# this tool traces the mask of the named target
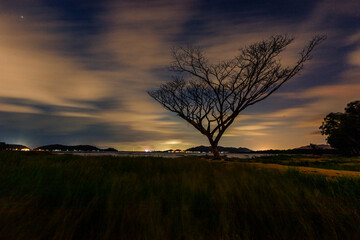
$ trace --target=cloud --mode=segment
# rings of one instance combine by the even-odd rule
[[[27,113],[40,113],[42,112],[34,108],[25,106],[21,106],[9,104],[1,104],[0,102],[0,111],[5,112],[10,112]]]
[[[114,147],[124,150],[122,144],[134,143],[144,141],[162,141],[167,135],[159,132],[155,136],[152,132],[138,131],[133,129],[127,125],[117,124],[117,125],[99,122],[90,118],[83,118],[79,117],[37,114],[19,113],[1,113],[0,126],[1,137],[3,141],[12,142],[16,142],[19,140],[33,147],[41,145],[54,143],[73,144],[93,144],[101,146],[111,146],[107,143],[114,143]]]
[[[346,45],[350,46],[354,46],[354,47],[353,51],[349,53],[348,59],[348,63],[353,66],[359,68],[360,66],[360,32],[356,32],[347,39]],[[360,71],[358,68],[357,72],[360,76],[359,71]]]
[[[340,4],[335,1],[318,1],[313,9],[309,9],[308,14],[286,19],[275,16],[264,16],[261,11],[253,12],[244,8],[240,13],[246,15],[246,20],[216,8],[211,13],[196,1],[168,1],[162,0],[150,1],[109,1],[95,3],[102,9],[79,16],[66,15],[63,10],[45,6],[44,1],[30,1],[16,0],[1,2],[0,25],[0,72],[0,110],[6,117],[0,123],[0,127],[8,139],[14,136],[32,138],[35,144],[50,141],[68,143],[78,142],[85,143],[107,144],[125,149],[152,147],[166,149],[172,146],[183,147],[193,144],[207,144],[207,139],[180,118],[168,112],[146,94],[147,90],[154,88],[170,77],[166,67],[171,59],[169,52],[171,46],[186,42],[205,47],[210,59],[216,61],[233,57],[241,47],[279,33],[293,34],[297,39],[282,57],[286,66],[296,61],[297,53],[314,34],[326,32],[329,38],[316,54],[315,58],[306,67],[306,72],[267,101],[264,108],[253,108],[240,117],[222,141],[230,146],[263,147],[297,145],[312,138],[304,134],[314,130],[329,111],[342,111],[347,102],[358,98],[360,73],[359,66],[359,32],[340,29],[336,23],[347,15],[354,18],[360,5],[355,1],[345,1]],[[318,72],[336,71],[328,63],[333,61],[341,71],[338,76],[313,75]],[[347,49],[345,60],[334,53],[338,46]],[[71,21],[73,16],[80,21]],[[90,30],[90,24],[96,29]],[[333,83],[328,81],[333,76]],[[90,20],[88,14],[93,14]],[[21,20],[20,15],[26,16]]]
[[[350,64],[355,66],[360,67],[360,46],[359,48],[352,52],[349,56],[349,62]]]
[[[314,131],[309,134],[311,136],[320,136],[321,135],[321,131]]]
[[[224,136],[228,137],[241,136],[261,136],[268,135],[267,131],[265,130],[269,129],[269,127],[260,123],[259,123],[255,125],[234,126],[226,132]]]
[[[360,2],[351,0],[344,0],[340,2],[329,0],[321,0],[323,1],[318,1],[313,10],[309,18],[312,22],[311,23],[318,26],[325,23],[325,21],[330,21],[340,17],[349,16],[357,17],[359,13],[358,9],[360,8]]]
[[[347,103],[359,99],[360,84],[333,84],[335,85],[330,85],[310,88],[303,91],[284,94],[280,95],[286,98],[291,98],[310,99],[313,101],[298,107],[292,107],[273,112],[272,113],[255,115],[252,117],[257,117],[263,119],[270,119],[277,120],[281,119],[288,122],[292,127],[297,128],[311,127],[318,128],[326,115],[331,112],[342,112],[344,109]]]
[[[33,22],[26,20],[19,20],[14,17],[0,14],[0,31],[4,33],[0,39],[0,50],[2,53],[0,57],[0,66],[2,86],[0,90],[0,96],[12,98],[24,98],[50,104],[69,106],[76,106],[71,100],[92,100],[106,96],[108,90],[106,85],[101,78],[99,73],[85,69],[82,64],[74,60],[59,53],[61,49],[61,33],[53,34],[50,29],[54,28],[57,23],[43,23],[39,26],[39,22]],[[55,42],[59,49],[50,49],[48,42]],[[46,18],[41,21],[46,22]]]
[[[73,44],[68,41],[76,41],[75,47],[80,40],[73,38],[71,22],[60,21],[55,10],[45,7],[39,2],[34,2],[35,5],[22,10],[25,19],[13,14],[0,13],[0,30],[3,34],[0,38],[0,66],[2,87],[0,91],[0,111],[20,113],[16,115],[10,114],[19,124],[27,119],[15,119],[23,114],[32,113],[26,116],[30,122],[37,120],[36,124],[27,125],[27,131],[38,136],[35,132],[45,128],[42,138],[53,139],[47,135],[56,129],[73,137],[81,134],[86,135],[85,130],[91,131],[99,126],[104,126],[104,133],[98,132],[98,142],[125,142],[122,138],[111,137],[106,131],[106,126],[111,126],[114,135],[123,135],[131,129],[135,136],[128,136],[128,142],[134,144],[137,140],[140,144],[144,140],[163,142],[160,138],[171,139],[180,131],[185,132],[179,126],[179,121],[163,109],[146,94],[146,90],[159,84],[161,80],[154,70],[164,68],[169,62],[169,50],[176,40],[176,36],[183,31],[183,25],[190,14],[191,1],[155,1],[150,4],[145,1],[139,2],[124,1],[120,2],[108,2],[104,12],[98,15],[98,23],[106,27],[99,29],[100,35],[85,35],[82,39],[88,46],[88,54],[95,56],[96,60],[84,59],[82,50],[68,48]],[[17,5],[21,6],[21,0],[16,3],[1,5],[15,11]],[[64,120],[70,120],[83,123],[70,125]],[[45,117],[49,121],[37,121],[39,116]],[[92,62],[97,68],[89,68],[88,62]],[[57,118],[63,123],[66,127],[59,127]],[[95,141],[95,138],[88,138],[83,141]],[[112,64],[109,68],[103,64]],[[170,120],[161,120],[169,116]],[[60,138],[68,141],[72,138]],[[2,122],[4,126],[10,122]],[[10,128],[16,132],[15,128]]]
[[[170,141],[165,141],[164,144],[171,145],[177,145],[183,142],[180,140],[168,140]]]
[[[254,131],[261,130],[269,128],[268,127],[260,125],[248,125],[244,126],[241,126],[233,128],[240,131]]]
[[[107,30],[102,37],[100,45],[106,46],[110,51],[114,53],[118,61],[122,67],[131,69],[132,73],[136,71],[150,71],[156,68],[162,68],[169,64],[169,52],[170,48],[175,42],[177,35],[183,31],[182,25],[187,21],[188,17],[192,14],[190,1],[173,1],[157,0],[150,3],[147,1],[128,1],[114,2],[109,4],[107,14],[101,19],[108,24]]]
[[[122,103],[121,110],[117,109],[105,110],[101,113],[102,119],[106,122],[115,122],[128,125],[134,129],[141,131],[152,131],[158,133],[176,134],[180,132],[181,126],[186,126],[186,124],[169,113],[156,102],[147,95],[146,91],[157,87],[164,79],[164,75],[167,75],[166,68],[170,61],[170,47],[175,44],[177,38],[184,30],[183,26],[193,13],[191,7],[193,1],[171,1],[159,0],[150,2],[146,1],[133,1],[109,2],[105,13],[99,17],[99,21],[107,26],[99,37],[95,38],[94,51],[99,52],[112,52],[112,57],[118,67],[113,73],[112,79],[116,79],[111,86],[117,90],[117,94]],[[171,118],[168,120],[162,120],[166,117]]]

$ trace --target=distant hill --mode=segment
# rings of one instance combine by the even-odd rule
[[[80,145],[70,146],[58,144],[51,144],[53,145],[49,145],[41,146],[33,150],[53,151],[72,151],[89,152],[96,151],[94,152],[103,151],[117,151],[117,150],[113,148],[101,149],[94,146],[88,145]]]
[[[296,148],[284,150],[276,150],[272,149],[268,150],[255,151],[258,153],[271,153],[278,154],[282,153],[287,154],[338,154],[338,150],[335,149],[328,145],[324,144],[312,144],[304,146],[303,146]]]
[[[106,149],[101,149],[101,151],[110,152],[117,152],[118,150],[114,148],[108,148]]]
[[[310,144],[312,145],[301,146],[303,147],[293,148],[296,149],[314,149],[312,148],[318,149],[322,149],[326,150],[329,149],[327,150],[333,149],[330,145],[322,144]]]
[[[0,142],[0,150],[23,150],[25,149],[29,150],[30,148],[26,146],[17,144],[7,144],[4,142]]]
[[[218,148],[219,152],[236,153],[248,153],[253,152],[253,151],[247,148],[243,148],[241,147],[237,148],[233,147],[225,147],[219,146]],[[211,146],[199,146],[191,148],[190,148],[185,151],[202,152],[211,152],[212,150]]]

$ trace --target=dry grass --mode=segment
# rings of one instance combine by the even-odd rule
[[[337,170],[318,168],[310,167],[294,166],[290,166],[278,164],[270,163],[270,164],[255,162],[250,162],[248,163],[243,163],[245,164],[259,168],[263,168],[274,169],[281,171],[288,171],[289,169],[293,169],[297,170],[301,173],[308,174],[317,174],[322,175],[329,178],[344,177],[360,177],[360,172],[358,171]],[[233,164],[235,163],[230,163]]]

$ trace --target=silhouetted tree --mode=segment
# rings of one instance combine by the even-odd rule
[[[329,113],[324,119],[324,121],[320,127],[322,135],[327,135],[327,141],[332,147],[337,149],[344,154],[349,155],[360,155],[360,101],[354,101],[349,103],[345,109],[345,113]]]
[[[201,48],[191,47],[180,47],[172,49],[173,61],[170,66],[170,71],[174,73],[173,80],[161,85],[159,89],[148,92],[150,96],[160,103],[168,110],[175,113],[192,125],[209,139],[215,159],[220,158],[217,145],[220,139],[242,110],[264,99],[274,92],[283,84],[297,74],[303,67],[305,62],[311,58],[310,54],[317,45],[324,40],[325,36],[316,36],[304,48],[300,53],[299,59],[293,67],[283,67],[279,59],[279,54],[295,39],[286,35],[278,35],[251,45],[241,49],[238,55],[232,59],[215,64],[211,64]]]

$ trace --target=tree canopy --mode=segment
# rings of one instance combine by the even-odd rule
[[[213,150],[214,158],[219,158],[218,143],[224,133],[244,109],[265,99],[278,89],[286,82],[299,73],[304,66],[305,62],[311,59],[311,53],[316,46],[324,40],[325,36],[316,36],[300,51],[298,61],[292,66],[282,66],[278,55],[295,39],[286,35],[278,35],[250,45],[241,49],[234,58],[213,64],[207,58],[203,49],[196,47],[177,47],[172,49],[173,60],[169,69],[174,75],[172,80],[163,84],[156,90],[148,91],[149,95],[161,104],[168,110],[175,113],[193,126],[208,138]]]
[[[324,119],[324,121],[320,127],[322,134],[327,136],[327,142],[333,147],[339,150],[344,154],[349,155],[360,155],[360,101],[355,101],[348,103],[344,113],[329,113]]]

